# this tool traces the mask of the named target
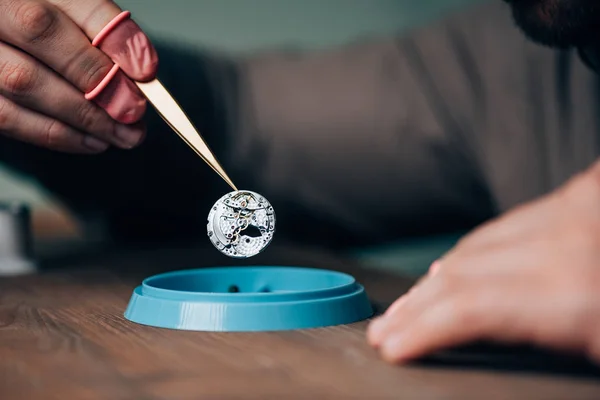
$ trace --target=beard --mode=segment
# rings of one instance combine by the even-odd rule
[[[600,39],[600,0],[504,0],[511,6],[513,18],[517,26],[532,40],[543,45],[560,48],[579,47],[589,46]]]

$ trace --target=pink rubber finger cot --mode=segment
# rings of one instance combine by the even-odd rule
[[[105,26],[92,41],[92,45],[101,49],[114,61],[114,66],[98,85],[92,90],[85,94],[86,100],[92,100],[106,111],[116,121],[126,124],[132,124],[139,121],[144,115],[147,103],[145,98],[134,83],[124,72],[123,64],[127,64],[127,68],[136,72],[140,69],[139,65],[146,63],[148,69],[155,67],[157,63],[156,53],[147,40],[136,40],[137,35],[145,36],[133,21],[130,21],[130,11],[124,11],[118,15]],[[124,26],[126,20],[130,22],[128,26]],[[127,47],[127,51],[122,51],[123,47]],[[129,61],[127,57],[134,59]],[[121,62],[115,60],[121,58]],[[118,44],[117,48],[114,43]]]

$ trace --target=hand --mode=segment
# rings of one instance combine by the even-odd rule
[[[536,345],[585,355],[600,363],[600,164],[597,164],[552,193],[536,201],[518,208],[476,230],[458,243],[456,247],[434,264],[429,274],[404,296],[395,302],[382,317],[372,322],[367,333],[369,343],[378,349],[384,359],[392,363],[405,362],[445,348],[479,340]]]
[[[111,145],[127,149],[134,147],[142,141],[146,131],[140,121],[146,109],[145,99],[130,79],[145,81],[153,79],[157,68],[157,55],[149,40],[132,20],[125,21],[104,43],[101,50],[92,46],[91,41],[121,10],[113,1],[99,0],[0,0],[0,133],[16,139],[59,151],[90,154],[103,152]],[[86,100],[83,95],[96,87],[114,66],[113,60],[119,64],[120,70],[110,83],[93,102]]]

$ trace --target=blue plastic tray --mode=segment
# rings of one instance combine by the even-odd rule
[[[233,267],[207,268],[166,273],[147,278],[134,291],[125,313],[125,318],[136,323],[157,327],[186,330],[209,331],[271,331],[313,328],[352,323],[369,318],[374,313],[364,289],[352,276],[338,272],[309,268],[289,267],[253,266],[249,267]]]

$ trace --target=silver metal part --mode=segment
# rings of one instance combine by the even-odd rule
[[[0,205],[0,275],[13,275],[17,274],[30,273],[36,270],[33,260],[30,210],[25,204],[14,202],[2,202]]]
[[[214,246],[225,255],[234,258],[246,258],[254,256],[264,250],[271,243],[275,230],[275,214],[272,206],[264,197],[254,192],[241,190],[229,193],[218,200],[210,210],[207,221],[207,233]]]

